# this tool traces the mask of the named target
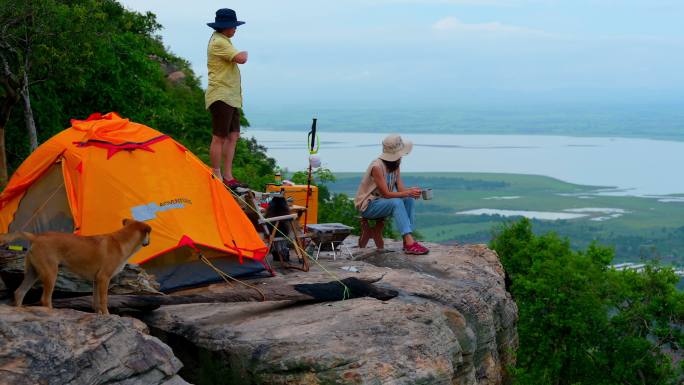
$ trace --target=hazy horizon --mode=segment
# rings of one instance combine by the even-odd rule
[[[155,13],[164,29],[159,33],[172,52],[190,61],[194,70],[206,85],[206,43],[212,30],[205,24],[213,20],[216,8],[231,7],[246,24],[239,28],[233,42],[238,49],[250,51],[249,62],[242,67],[246,109],[307,103],[329,106],[403,105],[412,106],[469,104],[478,106],[547,103],[603,103],[632,104],[684,103],[684,29],[680,27],[684,2],[669,0],[640,1],[584,0],[565,2],[558,0],[353,0],[346,2],[316,2],[311,0],[290,2],[237,0],[229,3],[211,0],[197,0],[190,7],[187,2],[153,0],[145,1],[125,0],[121,3],[134,11]]]

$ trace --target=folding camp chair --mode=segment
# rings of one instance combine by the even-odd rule
[[[263,225],[268,237],[265,241],[268,247],[268,252],[272,253],[275,242],[284,241],[292,244],[299,260],[300,265],[294,265],[284,260],[281,253],[277,253],[278,258],[283,268],[292,268],[301,270],[305,272],[309,270],[309,266],[306,253],[302,244],[302,237],[297,226],[297,214],[288,214],[288,215],[259,219],[259,224]],[[281,222],[291,229],[291,237],[280,233],[278,229]],[[272,229],[269,233],[268,229],[269,224]]]
[[[251,203],[254,213],[259,217],[256,221],[256,225],[260,226],[265,237],[264,241],[268,248],[267,254],[270,253],[279,260],[283,268],[291,268],[305,271],[309,271],[309,265],[303,243],[304,236],[301,232],[298,225],[298,216],[296,213],[266,218],[261,211],[255,194],[252,192],[243,196],[253,201]],[[277,242],[285,242],[288,246],[293,245],[300,264],[296,265],[284,260],[281,252],[274,253],[274,247]],[[279,229],[289,229],[291,234],[289,236],[280,232]]]

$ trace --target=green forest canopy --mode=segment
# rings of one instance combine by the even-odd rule
[[[534,235],[530,221],[523,219],[499,228],[490,246],[497,252],[505,269],[507,287],[519,308],[517,366],[511,369],[516,384],[601,385],[624,384],[660,385],[681,384],[684,374],[684,361],[674,364],[672,358],[679,355],[684,347],[684,292],[677,291],[675,286],[679,279],[670,268],[664,268],[654,264],[648,265],[643,273],[630,270],[618,271],[608,266],[613,258],[613,250],[593,244],[583,251],[573,251],[568,240],[551,233],[540,236]]]
[[[208,147],[211,137],[211,121],[204,105],[204,92],[200,86],[200,82],[187,61],[172,54],[165,49],[157,32],[161,27],[153,13],[141,14],[129,11],[114,0],[76,0],[66,1],[44,0],[0,0],[0,25],[7,26],[0,34],[0,51],[12,74],[3,73],[4,82],[0,94],[3,108],[11,102],[9,84],[12,76],[20,81],[26,73],[32,113],[35,118],[38,140],[42,142],[69,126],[72,118],[84,119],[92,113],[115,111],[122,116],[157,129],[180,141],[204,160],[208,161]],[[275,164],[255,141],[242,140],[238,145],[235,162],[235,175],[254,186],[263,186],[271,178]],[[23,104],[17,101],[7,113],[7,121],[4,128],[8,169],[12,172],[31,152]],[[185,76],[171,80],[167,74],[179,71]],[[242,126],[248,126],[247,120],[243,117]]]

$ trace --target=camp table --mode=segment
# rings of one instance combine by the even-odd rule
[[[335,260],[338,249],[341,255],[344,248],[353,260],[353,255],[347,247],[343,243],[344,239],[351,233],[352,227],[339,223],[321,223],[319,224],[308,224],[307,229],[310,233],[312,242],[316,248],[316,253],[314,257],[317,261],[321,250],[324,245],[330,245],[331,250],[333,253],[333,259]]]

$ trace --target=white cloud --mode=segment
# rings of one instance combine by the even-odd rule
[[[550,34],[546,32],[529,28],[505,24],[498,22],[476,23],[465,23],[452,16],[448,16],[437,21],[431,25],[433,30],[444,32],[469,32],[495,34],[512,34],[534,36],[550,36]]]

